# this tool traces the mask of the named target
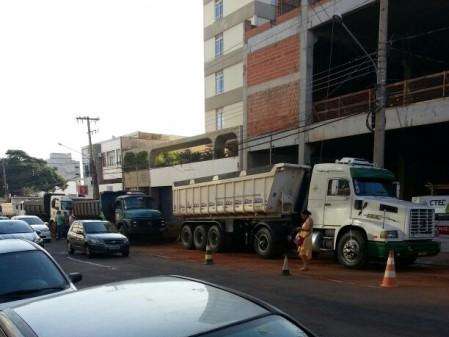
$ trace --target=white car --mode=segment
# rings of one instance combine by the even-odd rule
[[[66,293],[76,291],[75,283],[81,280],[81,274],[77,273],[66,275],[62,269],[50,255],[45,250],[35,243],[21,239],[5,239],[0,241],[0,311],[9,308],[40,298],[47,297],[55,293]]]
[[[14,220],[20,220],[24,221],[30,225],[42,239],[46,242],[50,242],[51,240],[51,233],[49,228],[45,222],[41,220],[38,216],[27,215],[23,215],[21,216],[15,216],[11,219]]]

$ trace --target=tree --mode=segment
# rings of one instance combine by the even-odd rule
[[[126,152],[124,156],[124,168],[125,172],[130,172],[136,170],[136,165],[137,161],[136,156],[134,152]]]
[[[64,190],[67,185],[65,180],[57,173],[56,169],[49,166],[47,164],[44,160],[32,157],[23,151],[19,150],[8,150],[4,159],[8,187],[11,194],[16,195],[22,195],[42,191],[49,192],[54,190],[56,186]],[[3,187],[0,191],[0,195],[4,195],[3,177],[3,173],[0,169],[0,183]]]

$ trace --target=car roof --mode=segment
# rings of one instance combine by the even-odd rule
[[[75,221],[83,224],[88,223],[94,223],[92,222],[99,223],[99,222],[102,223],[100,222],[106,223],[109,221],[105,220],[98,220],[92,219],[94,220],[75,220]]]
[[[31,218],[39,218],[38,216],[32,215],[17,215],[19,216],[15,216],[11,219],[16,219]]]
[[[18,239],[3,239],[5,240],[0,240],[0,254],[10,253],[17,252],[25,251],[40,250],[37,246],[30,242],[26,240]]]
[[[17,315],[40,337],[77,337],[81,336],[100,337],[120,336],[151,337],[184,337],[202,333],[242,321],[270,314],[268,309],[249,300],[211,285],[205,284],[192,280],[175,277],[154,277],[104,285],[46,299],[14,308],[11,317]]]

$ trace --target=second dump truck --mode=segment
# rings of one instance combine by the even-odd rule
[[[263,257],[273,256],[285,248],[292,230],[300,225],[298,212],[306,208],[311,212],[314,221],[313,238],[314,252],[333,251],[342,265],[354,268],[361,267],[369,260],[386,258],[392,248],[403,263],[411,263],[419,256],[431,256],[440,253],[440,244],[434,240],[435,234],[434,209],[402,200],[396,197],[395,177],[390,171],[374,167],[370,162],[351,158],[344,158],[334,163],[315,165],[311,171],[309,167],[290,164],[275,164],[270,171],[252,174],[248,174],[244,171],[223,177],[217,176],[173,184],[173,212],[181,221],[181,242],[186,249],[204,249],[207,243],[214,252],[222,249],[226,241],[239,241],[253,246],[256,253]]]

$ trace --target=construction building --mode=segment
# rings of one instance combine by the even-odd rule
[[[373,151],[372,115],[376,110],[376,74],[379,22],[379,0],[307,0],[297,1],[277,0],[276,19],[258,26],[247,26],[245,51],[244,116],[244,168],[264,167],[278,162],[309,164],[333,161],[344,156],[372,159]],[[447,184],[449,180],[449,159],[447,155],[449,126],[449,49],[444,47],[449,43],[449,29],[446,18],[449,11],[449,2],[434,0],[389,0],[388,37],[385,167],[393,171],[401,182],[403,198],[409,199],[416,195],[428,194],[427,184]]]

